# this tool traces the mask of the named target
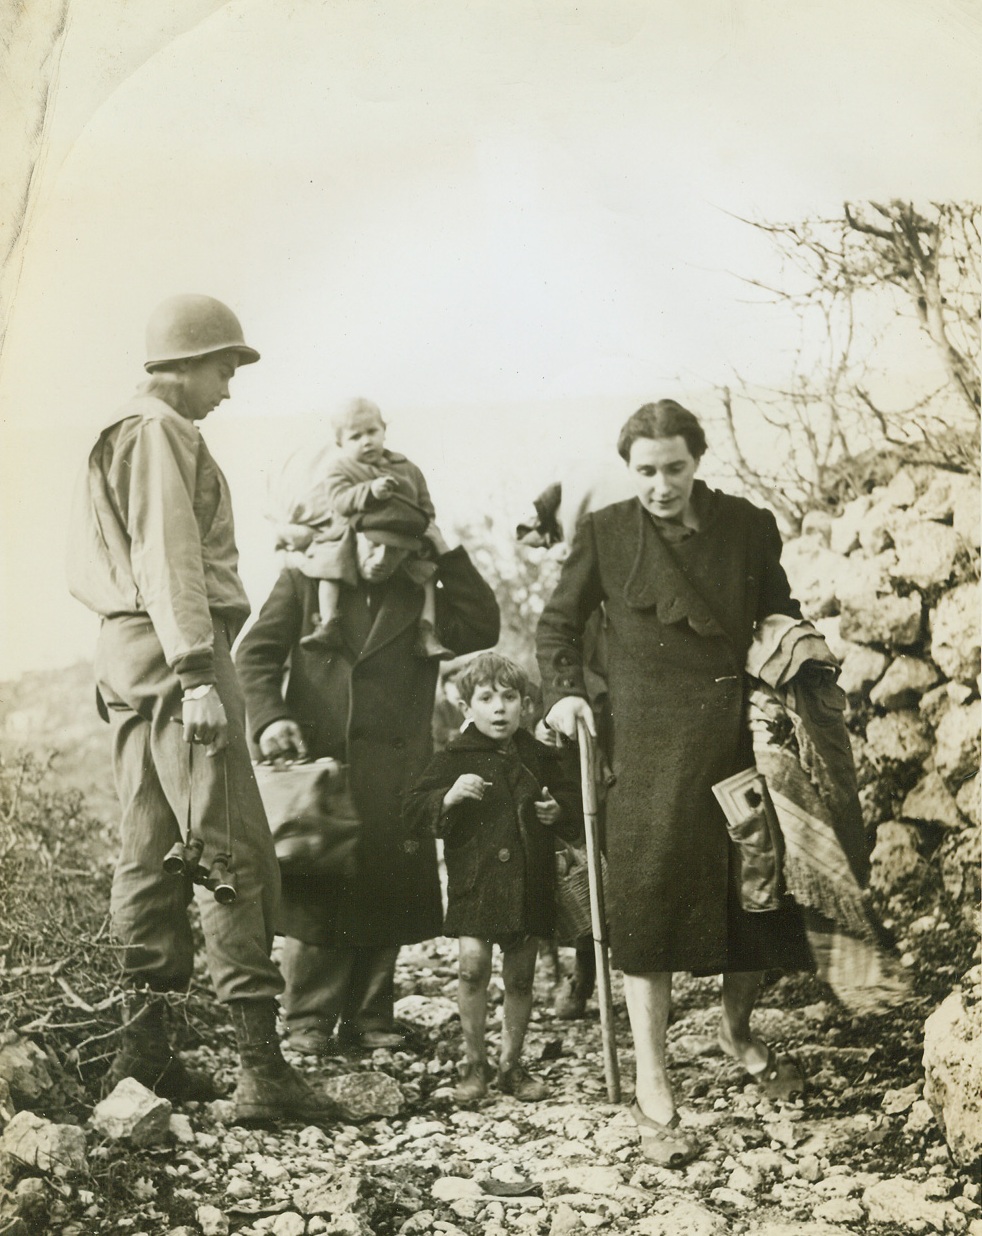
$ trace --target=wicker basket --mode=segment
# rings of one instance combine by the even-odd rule
[[[573,942],[583,937],[592,936],[592,925],[588,868],[585,850],[568,845],[556,855],[557,872],[555,893],[556,907],[556,933],[559,940]],[[601,853],[601,877],[605,890],[608,882],[606,857]]]

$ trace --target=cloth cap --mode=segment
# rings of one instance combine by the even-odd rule
[[[415,551],[422,549],[422,537],[430,523],[429,517],[421,507],[401,495],[396,494],[377,507],[357,514],[352,519],[352,526],[373,541]]]

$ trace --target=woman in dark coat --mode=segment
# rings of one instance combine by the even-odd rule
[[[712,785],[754,763],[743,716],[743,666],[756,621],[770,613],[801,614],[780,564],[781,540],[772,514],[746,501],[711,489],[694,477],[707,443],[697,418],[668,399],[639,409],[624,425],[617,445],[639,496],[588,515],[581,524],[559,582],[540,620],[537,639],[548,725],[574,738],[578,716],[594,729],[583,679],[582,634],[591,614],[602,605],[606,624],[615,781],[607,801],[607,852],[611,885],[608,903],[613,964],[625,972],[625,990],[637,1055],[636,1117],[647,1156],[674,1167],[694,1158],[696,1144],[677,1130],[678,1119],[665,1065],[665,1041],[673,970],[725,974],[720,1041],[770,1093],[785,1096],[802,1085],[799,1072],[752,1035],[748,1024],[764,969],[810,967],[804,936],[793,904],[769,914],[746,915],[736,902],[734,856]]]
[[[346,646],[340,655],[301,647],[301,639],[315,627],[318,583],[295,570],[284,570],[237,654],[237,665],[247,704],[251,733],[265,756],[304,753],[312,758],[333,757],[347,766],[348,784],[361,828],[354,873],[341,879],[311,876],[284,880],[279,928],[286,937],[283,962],[287,986],[284,1002],[291,1037],[309,1036],[309,1047],[324,1047],[339,1018],[339,1037],[374,1047],[391,1035],[392,980],[398,946],[440,935],[442,908],[434,843],[430,841],[407,853],[400,824],[401,795],[426,766],[432,754],[431,724],[438,669],[438,661],[413,655],[423,591],[399,571],[398,537],[381,546],[358,534],[360,583],[343,591],[339,612]],[[495,597],[462,548],[451,550],[438,546],[437,629],[441,641],[458,655],[491,646],[499,635],[499,613]]]

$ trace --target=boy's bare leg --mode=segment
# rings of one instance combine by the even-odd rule
[[[660,1124],[669,1124],[675,1115],[675,1103],[666,1063],[666,1039],[671,1002],[672,972],[652,972],[639,975],[623,974],[624,989],[634,1043],[636,1060],[636,1100],[643,1114]]]
[[[470,937],[459,937],[458,986],[458,1002],[466,1059],[469,1064],[487,1065],[486,1032],[487,996],[491,974],[492,946],[490,942]]]
[[[318,582],[318,620],[314,629],[300,640],[300,646],[308,651],[320,650],[325,651],[335,650],[343,645],[343,635],[338,611],[341,586],[338,581],[323,579]]]
[[[425,582],[423,586],[424,597],[423,606],[421,614],[421,622],[427,622],[434,626],[436,621],[436,591],[434,579],[432,578]]]
[[[426,659],[432,658],[440,660],[452,659],[454,653],[440,642],[435,630],[436,614],[436,589],[435,580],[431,577],[423,586],[423,605],[418,624],[418,633],[415,648],[415,654]]]
[[[503,1019],[499,1070],[506,1074],[520,1059],[533,1003],[533,982],[539,942],[536,937],[529,937],[514,947],[503,951],[502,970],[504,989]]]

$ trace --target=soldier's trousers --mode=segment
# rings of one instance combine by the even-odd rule
[[[184,991],[193,973],[193,941],[188,909],[193,894],[197,898],[211,977],[220,1001],[275,997],[284,989],[281,974],[270,958],[279,882],[278,866],[246,743],[244,705],[230,654],[225,623],[215,620],[215,665],[218,691],[228,718],[230,739],[226,750],[210,758],[201,745],[188,745],[182,738],[180,681],[168,666],[149,618],[126,615],[103,620],[95,664],[98,687],[112,726],[114,775],[121,806],[121,846],[113,880],[111,906],[114,933],[128,978],[155,991]],[[202,863],[207,868],[216,854],[229,850],[237,884],[237,900],[220,905],[209,889],[163,870],[163,858],[187,830],[188,822],[204,844]]]

